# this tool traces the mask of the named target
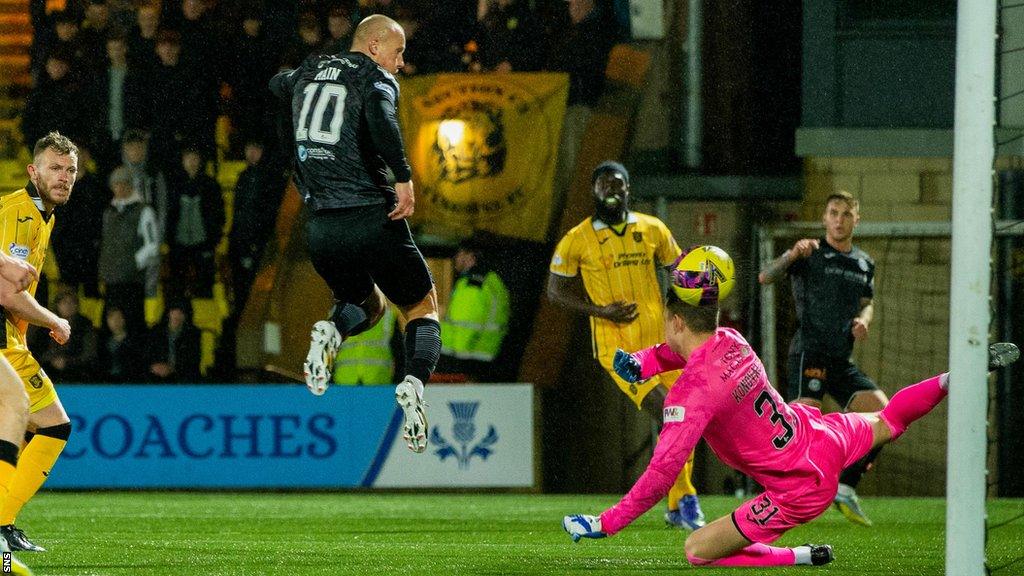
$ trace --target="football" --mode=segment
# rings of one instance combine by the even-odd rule
[[[729,295],[735,283],[735,269],[733,261],[725,251],[715,246],[699,245],[684,251],[670,268],[672,287],[673,291],[683,302],[695,306],[714,305]]]

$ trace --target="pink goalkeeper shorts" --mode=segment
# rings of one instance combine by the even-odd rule
[[[831,413],[823,416],[818,409],[798,404],[791,405],[806,425],[803,429],[812,431],[814,435],[805,460],[790,470],[769,489],[747,501],[733,511],[732,520],[738,531],[750,541],[770,544],[791,528],[809,522],[827,510],[837,493],[839,476],[842,471],[865,455],[872,448],[873,434],[871,423],[856,413]]]

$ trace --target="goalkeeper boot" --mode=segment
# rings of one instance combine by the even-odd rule
[[[810,548],[810,553],[811,565],[818,566],[828,564],[834,560],[834,553],[831,545],[817,545],[808,543],[803,546]]]
[[[45,548],[34,543],[29,540],[23,531],[12,524],[0,526],[0,534],[6,542],[11,551],[19,551],[46,552]]]
[[[23,563],[13,556],[7,543],[4,538],[0,538],[0,552],[5,553],[5,555],[9,554],[9,572],[7,569],[8,561],[6,557],[0,565],[0,573],[7,574],[12,574],[18,576],[33,576],[33,572]]]
[[[1008,342],[997,342],[989,345],[988,351],[989,353],[989,360],[988,369],[991,371],[1006,367],[1016,362],[1020,356],[1020,350],[1015,344]]]
[[[859,499],[854,488],[845,484],[839,484],[839,488],[834,500],[834,504],[839,511],[850,521],[856,524],[868,527],[872,526],[873,522],[868,518],[861,507]]]
[[[679,501],[679,508],[676,510],[669,510],[665,515],[665,521],[668,526],[681,528],[692,531],[705,526],[706,522],[705,516],[700,507],[698,499],[696,495],[684,495]]]
[[[416,453],[423,453],[427,447],[427,439],[428,425],[424,410],[425,404],[421,397],[422,384],[414,376],[406,376],[404,380],[396,386],[396,401],[403,411],[404,415],[403,437],[411,450]]]
[[[335,358],[342,341],[342,337],[332,321],[322,320],[315,323],[311,332],[310,348],[303,366],[303,371],[307,387],[315,396],[323,395],[332,376]]]

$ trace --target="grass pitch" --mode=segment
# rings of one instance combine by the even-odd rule
[[[581,575],[705,573],[722,574],[757,574],[942,575],[944,560],[944,500],[866,498],[865,506],[876,525],[872,530],[849,524],[838,512],[828,511],[819,520],[786,534],[779,544],[832,543],[837,561],[823,568],[749,569],[694,569],[687,564],[682,549],[685,533],[663,527],[660,506],[614,538],[573,543],[559,526],[564,513],[596,513],[616,501],[617,496],[324,493],[56,493],[43,493],[28,505],[17,522],[33,540],[47,547],[49,552],[18,554],[39,576],[272,575],[361,575],[398,574],[416,576],[534,574]],[[1024,574],[1024,517],[990,532],[987,550],[990,566],[1002,568],[994,576]],[[1024,513],[1024,500],[993,500],[987,505],[990,525],[1005,521]],[[729,513],[740,501],[729,497],[704,497],[701,504],[710,519]]]

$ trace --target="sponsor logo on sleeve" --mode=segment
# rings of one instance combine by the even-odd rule
[[[552,259],[552,264],[556,266],[562,265],[563,264],[563,260],[561,256],[559,254],[555,254]]]
[[[27,246],[14,243],[9,244],[9,252],[13,257],[18,258],[26,261],[30,253],[30,248]]]
[[[671,422],[677,422],[681,423],[684,422],[685,416],[685,407],[681,406],[668,406],[663,409],[663,421],[666,425]]]

